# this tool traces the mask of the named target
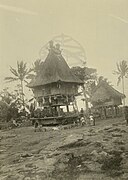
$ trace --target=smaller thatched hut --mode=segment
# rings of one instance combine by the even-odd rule
[[[95,89],[94,90],[91,100],[91,102],[94,108],[98,110],[100,112],[101,118],[114,117],[118,116],[119,115],[120,115],[119,109],[119,105],[122,105],[122,101],[125,97],[126,96],[115,89],[110,85],[106,82],[102,81],[104,82],[99,83]]]

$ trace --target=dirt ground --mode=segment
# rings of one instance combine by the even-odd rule
[[[34,131],[33,127],[22,127],[9,130],[0,130],[0,180],[101,180],[99,179],[106,180],[121,179],[125,180],[128,179],[128,126],[126,126],[124,120],[120,118],[121,119],[112,119],[104,120],[96,122],[96,126],[94,128],[93,126],[75,127],[68,126],[56,128],[42,128],[41,131],[35,132]]]

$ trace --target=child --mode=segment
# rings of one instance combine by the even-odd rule
[[[35,133],[36,132],[39,125],[40,124],[36,121],[34,125],[35,129]]]
[[[93,116],[93,114],[92,114],[89,116],[90,122],[91,125],[95,126],[95,120]]]
[[[83,117],[81,117],[80,122],[81,122],[81,126],[84,126],[86,122],[85,123],[85,118]]]

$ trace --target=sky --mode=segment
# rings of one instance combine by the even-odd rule
[[[41,48],[50,40],[55,36],[57,36],[63,33],[71,37],[80,43],[83,48],[85,49],[87,66],[90,67],[96,68],[99,75],[102,75],[110,81],[111,81],[115,88],[122,91],[121,86],[117,86],[117,77],[112,73],[116,68],[116,63],[122,60],[128,61],[128,0],[21,0],[0,0],[0,83],[0,91],[3,87],[8,86],[3,80],[6,76],[10,76],[9,66],[16,67],[16,61],[20,61],[22,60],[28,63],[29,67],[35,60],[39,58],[39,53]],[[126,96],[128,93],[128,79],[126,79],[125,92]]]

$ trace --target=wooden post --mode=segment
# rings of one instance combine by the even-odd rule
[[[70,106],[66,105],[67,111],[69,114],[69,107]]]
[[[115,115],[117,118],[118,115],[118,111],[117,113],[118,109],[117,111],[117,105],[115,105],[114,109],[115,107]]]
[[[107,117],[106,112],[106,108],[107,108],[105,105],[104,110],[104,114],[105,120]]]
[[[79,113],[79,112],[76,99],[75,98],[74,102],[78,115]]]
[[[111,106],[112,112],[112,118],[114,118],[114,106],[113,105]]]
[[[60,117],[60,106],[57,106],[58,117],[59,115]]]

